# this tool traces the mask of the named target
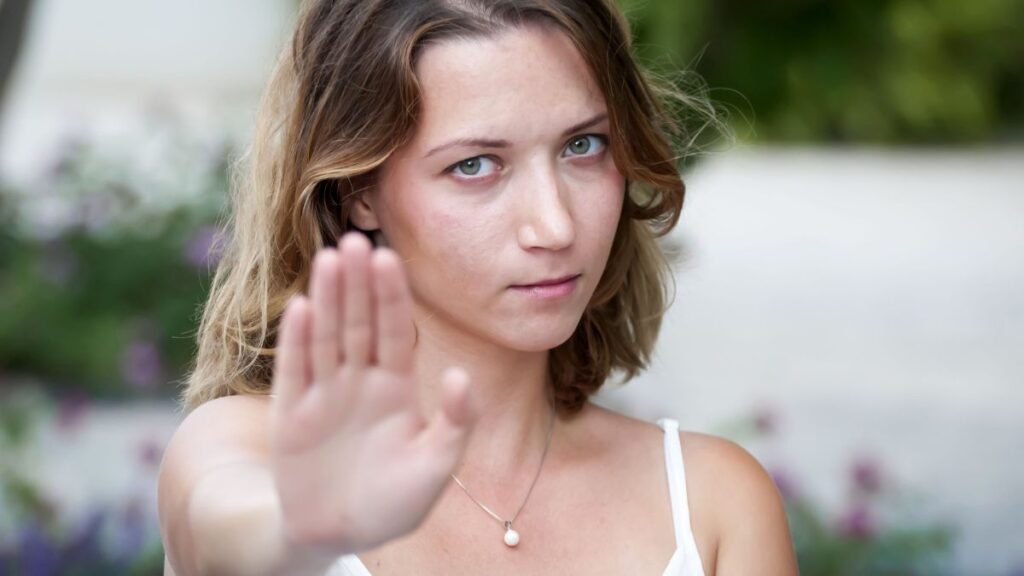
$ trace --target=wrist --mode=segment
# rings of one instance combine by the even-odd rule
[[[200,574],[244,575],[248,576],[275,575],[301,576],[310,575],[323,576],[340,555],[323,547],[305,543],[289,535],[270,471],[261,466],[243,465],[221,469],[195,486],[190,505],[190,517],[192,522]]]

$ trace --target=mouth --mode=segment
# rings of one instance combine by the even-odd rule
[[[535,283],[523,285],[514,285],[510,287],[515,291],[523,293],[533,297],[544,298],[555,298],[567,296],[574,291],[580,274],[576,274],[552,279],[546,279]]]

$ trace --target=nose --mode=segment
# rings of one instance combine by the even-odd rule
[[[555,171],[549,167],[532,169],[530,176],[523,184],[525,192],[520,196],[522,217],[518,229],[518,241],[523,249],[534,249],[561,250],[571,245],[575,238],[575,228],[567,189],[561,184]]]

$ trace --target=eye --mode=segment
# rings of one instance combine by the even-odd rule
[[[567,156],[583,156],[599,154],[607,145],[607,137],[595,134],[589,134],[575,137],[567,143],[565,150],[567,151]]]
[[[496,162],[493,159],[486,156],[477,156],[460,161],[446,169],[446,172],[453,173],[465,179],[480,179],[488,176],[496,170],[499,169]]]

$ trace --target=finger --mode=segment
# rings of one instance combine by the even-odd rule
[[[412,304],[408,286],[400,261],[394,251],[386,248],[378,248],[374,253],[371,263],[375,296],[377,306],[376,347],[379,363],[383,367],[400,372],[406,372],[411,369],[415,336],[412,319]]]
[[[349,233],[342,239],[342,265],[344,269],[344,287],[343,334],[342,338],[344,354],[346,364],[357,368],[369,364],[372,339],[371,282],[369,271],[369,257],[371,248],[366,238],[357,233]]]
[[[274,363],[275,363],[272,392],[276,397],[276,401],[280,411],[287,411],[294,407],[307,388],[310,370],[307,354],[309,337],[309,304],[305,297],[297,295],[289,302],[282,317],[279,337],[276,348]]]
[[[422,433],[420,440],[427,448],[426,452],[435,463],[447,472],[455,469],[467,445],[471,431],[476,421],[476,414],[470,398],[470,380],[465,371],[458,368],[448,368],[442,377],[442,398],[441,407],[436,411],[427,427]]]
[[[318,252],[314,259],[310,291],[310,296],[312,303],[312,332],[313,336],[312,349],[313,381],[322,383],[329,382],[336,374],[341,358],[339,314],[341,308],[338,297],[339,285],[339,266],[340,262],[337,252],[332,249],[325,249]]]

